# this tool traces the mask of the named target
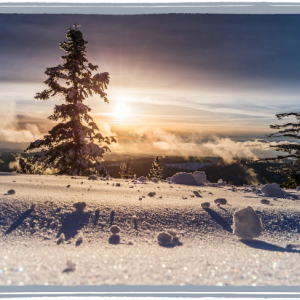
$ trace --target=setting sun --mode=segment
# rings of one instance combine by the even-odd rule
[[[129,115],[129,109],[127,105],[123,103],[119,103],[121,104],[118,104],[114,107],[113,116],[117,119],[121,120],[126,119]]]

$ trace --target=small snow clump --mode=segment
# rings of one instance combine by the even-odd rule
[[[208,202],[203,202],[205,203],[201,203],[201,206],[203,209],[208,208],[210,207],[210,203]]]
[[[205,183],[207,179],[206,180],[206,175],[204,171],[195,171],[193,174],[194,177],[198,185],[204,185],[204,183]]]
[[[120,232],[120,228],[116,225],[114,225],[110,227],[110,230],[113,235],[115,235],[119,233]]]
[[[214,200],[214,203],[218,204],[225,205],[227,204],[227,200],[224,198],[218,198]]]
[[[266,199],[262,199],[260,202],[263,204],[269,204],[270,202],[270,201]]]
[[[88,178],[88,180],[96,180],[99,178],[95,175],[90,175]]]
[[[149,192],[148,195],[150,197],[154,197],[156,194],[156,192]]]
[[[142,176],[137,179],[137,180],[141,182],[144,182],[148,179],[146,177]]]
[[[157,239],[160,245],[161,244],[170,244],[172,242],[173,238],[174,237],[170,234],[166,232],[162,232],[158,234]]]
[[[233,233],[237,236],[242,239],[252,239],[260,236],[260,235],[262,231],[262,224],[260,219],[256,214],[252,207],[248,206],[248,207],[235,212],[233,220]]]
[[[151,181],[154,183],[158,183],[158,180],[155,176]]]

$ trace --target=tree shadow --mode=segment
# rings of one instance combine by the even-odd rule
[[[17,220],[13,222],[13,224],[9,227],[5,233],[5,234],[9,234],[13,231],[17,229],[21,224],[22,226],[23,221],[35,210],[33,209],[27,209]]]
[[[98,222],[100,217],[100,211],[101,210],[97,209],[95,211],[94,221],[93,222],[94,226],[97,225]]]
[[[231,233],[233,232],[233,231],[230,224],[219,214],[213,210],[209,208],[204,208],[205,211],[211,216],[214,221],[218,224],[225,230]]]
[[[80,230],[88,223],[90,215],[86,211],[86,213],[79,211],[74,211],[74,212],[67,214],[65,218],[62,222],[62,225],[57,235],[58,238],[62,232],[65,236],[65,240],[68,240],[75,237],[77,234],[79,230]]]
[[[270,251],[281,252],[285,252],[300,253],[300,250],[293,249],[281,247],[274,244],[269,243],[264,241],[258,240],[245,240],[241,239],[240,241],[244,244],[250,247],[257,249]]]

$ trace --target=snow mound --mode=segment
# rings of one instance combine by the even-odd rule
[[[206,175],[204,171],[195,171],[193,174],[194,178],[195,178],[198,185],[202,185],[206,182],[207,178],[206,180]]]
[[[168,177],[166,180],[166,181],[171,182],[172,181],[172,177]]]
[[[300,191],[300,187],[299,185],[296,189],[296,191]]]
[[[280,198],[285,198],[285,193],[280,187],[277,183],[273,183],[271,184],[267,184],[261,187],[261,191],[266,195],[264,196]]]
[[[138,181],[143,182],[144,182],[148,179],[146,177],[142,176],[138,178]]]
[[[155,183],[158,183],[158,180],[155,176],[151,181]]]
[[[181,172],[180,173],[176,173],[172,178],[172,182],[178,184],[189,185],[194,186],[192,185],[197,186],[198,184],[193,174]]]
[[[233,220],[233,233],[237,236],[242,239],[252,239],[260,236],[260,235],[262,231],[262,225],[261,221],[257,215],[256,214],[252,207],[248,206],[248,207],[235,212]]]
[[[99,178],[95,175],[90,175],[88,178],[88,180],[96,180]]]

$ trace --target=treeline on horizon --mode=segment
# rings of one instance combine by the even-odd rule
[[[172,164],[194,162],[212,162],[214,165],[203,167],[199,170],[205,172],[208,180],[212,182],[216,182],[221,179],[232,185],[241,186],[244,184],[250,185],[254,184],[256,185],[276,182],[276,183],[281,184],[287,181],[287,177],[283,176],[278,177],[278,175],[273,172],[268,171],[268,168],[277,166],[283,162],[255,162],[245,159],[238,159],[231,163],[225,163],[221,157],[202,157],[190,156],[186,157],[178,156],[165,156],[161,158],[161,165],[164,167],[163,172],[163,178],[165,179],[179,172],[184,172],[184,170],[174,166],[164,166],[167,164]],[[146,177],[151,167],[154,157],[149,156],[144,157],[126,154],[122,155],[112,155],[113,159],[108,156],[104,163],[109,174],[114,178],[120,178],[120,163],[124,163],[126,160],[130,160],[133,172],[137,177],[144,176]],[[9,164],[15,161],[15,152],[2,152],[0,159],[0,172],[13,172]],[[34,154],[22,153],[22,156],[27,157]],[[194,171],[185,171],[189,173]]]

